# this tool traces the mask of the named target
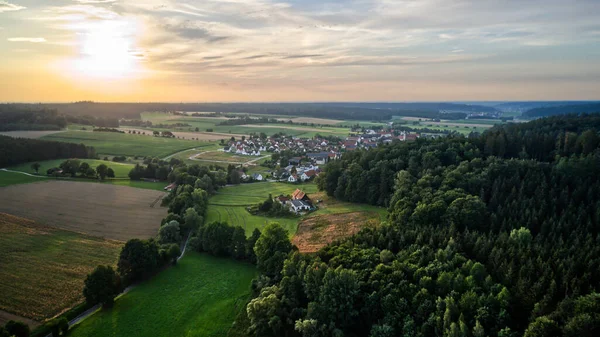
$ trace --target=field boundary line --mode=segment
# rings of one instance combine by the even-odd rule
[[[42,178],[48,178],[50,177],[38,175],[35,175],[20,171],[10,170],[5,168],[1,168],[0,171],[10,172],[14,173],[18,173],[23,174],[27,176]]]

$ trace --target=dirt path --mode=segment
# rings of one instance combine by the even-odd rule
[[[43,176],[30,174],[25,172],[12,170],[9,170],[5,168],[1,168],[0,171],[10,172],[14,173],[18,173],[23,174],[27,176],[42,178],[48,178],[47,176]]]

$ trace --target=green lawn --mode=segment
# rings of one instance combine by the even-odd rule
[[[255,266],[228,259],[223,259],[196,253],[188,253],[177,265],[162,272],[149,281],[143,283],[116,301],[112,309],[97,312],[74,327],[68,335],[78,337],[111,336],[115,337],[156,336],[219,337],[226,336],[239,312],[244,309],[250,294],[250,282],[256,276]]]
[[[276,218],[252,215],[247,211],[245,206],[224,206],[210,205],[207,212],[206,218],[206,222],[209,223],[217,221],[224,221],[233,226],[241,226],[245,231],[247,236],[251,235],[255,228],[262,230],[267,224],[275,222],[279,223],[284,228],[287,230],[291,237],[296,233],[298,223],[300,219],[296,217],[284,218]]]
[[[107,132],[97,132],[67,131],[42,137],[42,139],[74,143],[82,143],[88,146],[93,146],[97,153],[128,156],[149,156],[164,157],[173,153],[196,147],[200,147],[210,145],[206,142],[167,138],[158,137]]]
[[[22,184],[34,182],[38,182],[48,180],[44,177],[36,177],[28,176],[23,174],[11,172],[0,171],[0,187],[12,185],[17,184]]]
[[[99,160],[91,159],[80,159],[81,163],[85,162],[89,164],[91,168],[95,168],[101,164],[104,164],[113,169],[115,173],[116,178],[127,178],[129,172],[135,165],[130,164]],[[41,161],[37,162],[41,165],[39,172],[41,175],[45,175],[47,170],[51,168],[57,167],[63,162],[68,159],[59,159],[55,160]],[[32,174],[36,172],[31,168],[31,163],[26,163],[7,168],[11,170],[20,171]]]

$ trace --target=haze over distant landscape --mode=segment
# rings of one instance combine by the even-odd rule
[[[451,1],[441,0],[395,1],[386,0],[328,1],[214,0],[192,1],[150,0],[77,0],[71,1],[9,0],[0,2],[0,102],[51,102],[84,100],[129,102],[134,101],[194,102],[203,101],[414,101],[507,100],[596,100],[600,83],[600,2],[592,0],[574,2],[557,0],[512,1]]]

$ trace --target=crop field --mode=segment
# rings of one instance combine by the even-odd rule
[[[115,337],[160,336],[215,337],[227,336],[238,313],[243,310],[250,296],[250,284],[256,273],[255,266],[225,258],[219,258],[197,253],[187,253],[176,266],[168,268],[149,281],[143,283],[118,299],[112,309],[99,311],[73,327],[69,335],[75,337],[111,336]]]
[[[207,146],[206,142],[168,138],[139,135],[126,134],[110,132],[95,132],[73,131],[67,131],[46,136],[42,139],[49,140],[60,141],[74,143],[82,143],[88,146],[93,146],[98,154],[120,155],[127,156],[150,156],[163,157],[173,153],[195,147]]]
[[[291,117],[287,118],[278,118],[278,120],[286,122],[291,120],[294,123],[302,123],[328,125],[336,125],[341,123],[339,122],[343,122],[342,120],[330,119],[321,118],[299,117]]]
[[[82,293],[84,278],[98,265],[115,265],[122,243],[51,228],[30,220],[6,214],[0,212],[0,294],[0,322],[2,318],[2,310],[24,317],[39,321],[52,317],[75,305],[83,300]]]
[[[124,163],[120,163],[108,161],[89,159],[80,159],[80,163],[88,163],[91,167],[95,169],[98,165],[104,164],[113,169],[115,173],[115,178],[124,178],[128,177],[128,173],[135,165]],[[45,175],[47,170],[51,168],[57,167],[63,162],[68,159],[59,159],[55,160],[42,161],[38,162],[41,166],[39,170],[39,174]],[[31,167],[32,162],[15,166],[8,168],[11,170],[24,172],[34,174],[35,172]]]
[[[156,235],[162,218],[167,214],[166,209],[159,206],[164,193],[148,189],[141,189],[109,184],[48,180],[44,182],[21,185],[14,185],[0,188],[0,211],[34,220],[49,226],[95,236],[124,241],[133,238],[149,238]]]

